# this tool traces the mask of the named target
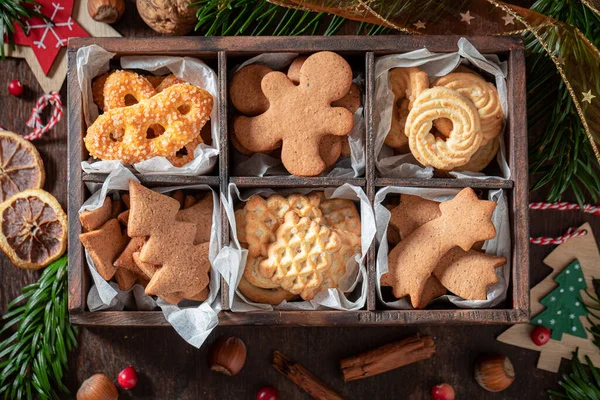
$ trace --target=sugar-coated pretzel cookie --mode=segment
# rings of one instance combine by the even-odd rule
[[[156,92],[159,93],[163,91],[169,87],[173,86],[177,84],[182,84],[187,83],[187,82],[179,78],[175,75],[171,74],[163,78],[160,83],[155,87]]]
[[[456,167],[466,164],[482,143],[482,138],[479,115],[476,108],[470,100],[454,90],[443,87],[435,87],[423,91],[415,101],[407,119],[405,132],[408,137],[410,150],[415,157],[421,164],[443,170],[450,170]],[[449,137],[445,139],[435,137],[431,132],[433,121],[439,118],[448,118],[453,122],[453,128]]]
[[[144,99],[148,99],[155,95],[157,92],[149,81],[143,76],[131,71],[118,70],[109,74],[103,87],[104,109],[106,111],[122,107],[130,106],[134,104],[128,103],[128,95],[132,96],[138,103]]]
[[[162,92],[149,99],[141,100],[137,105],[109,110],[99,117],[90,127],[84,140],[86,147],[92,156],[106,160],[120,160],[126,163],[135,163],[156,156],[173,156],[177,151],[197,137],[201,129],[209,119],[213,104],[213,98],[207,91],[188,84],[182,84],[169,87]],[[165,128],[165,132],[157,138],[147,139],[146,132],[150,126],[158,123]]]
[[[107,111],[111,109],[135,104],[135,102],[130,104],[130,100],[127,96],[128,92],[136,92],[137,96],[133,98],[138,102],[141,99],[146,99],[167,88],[177,84],[187,83],[173,74],[164,77],[152,76],[141,76],[129,71],[117,71],[113,73],[107,73],[99,77],[94,80],[93,87],[93,92],[99,90],[103,95],[96,100],[96,94],[93,96],[97,104],[101,101],[103,105],[102,110]],[[190,142],[177,151],[175,155],[167,157],[173,166],[177,167],[181,167],[194,159],[194,150],[203,141],[202,137],[198,136]],[[152,133],[152,137],[158,137],[164,133],[164,128],[159,125],[154,125],[150,127]],[[117,94],[115,97],[114,86],[120,84],[118,93],[126,95],[121,98]],[[155,89],[153,92],[148,87],[143,81],[145,78]],[[138,90],[141,84],[146,90]],[[104,90],[108,91],[105,97]],[[133,75],[134,79],[126,79],[132,77]],[[110,85],[105,85],[107,81]]]
[[[291,301],[299,297],[279,287],[278,288],[268,289],[260,288],[251,284],[243,277],[242,277],[237,287],[246,298],[252,302],[266,304],[277,305],[284,301]]]
[[[427,74],[417,67],[408,67],[406,68],[395,68],[390,70],[388,76],[390,87],[394,95],[394,101],[392,107],[392,119],[389,131],[385,139],[385,144],[391,147],[406,150],[408,141],[404,133],[407,116],[416,98],[421,92],[429,87],[429,80]]]
[[[234,120],[234,129],[241,145],[250,151],[261,152],[272,150],[282,144],[282,163],[290,173],[299,176],[315,176],[324,171],[327,167],[320,155],[319,145],[322,137],[328,135],[344,136],[352,130],[354,124],[352,112],[340,107],[330,107],[331,103],[342,98],[348,91],[352,82],[352,71],[347,62],[340,56],[331,52],[320,52],[309,56],[300,69],[300,83],[297,87],[286,75],[280,72],[271,72],[262,79],[261,87],[270,104],[269,109],[261,115],[251,118],[240,116]]]
[[[276,232],[276,241],[268,248],[268,258],[260,262],[259,266],[261,274],[291,293],[298,294],[305,300],[311,300],[320,290],[322,284],[329,278],[333,262],[334,254],[340,250],[342,244],[339,235],[327,226],[322,224],[319,218],[312,219],[307,217],[300,217],[295,211],[290,211],[285,214],[284,221]]]
[[[471,157],[469,161],[465,164],[461,166],[454,168],[454,171],[464,171],[479,172],[486,168],[495,157],[499,149],[500,138],[496,137],[485,144],[480,147]]]
[[[264,113],[269,107],[269,99],[262,93],[261,86],[262,79],[273,70],[261,64],[251,64],[242,68],[234,74],[231,80],[229,88],[229,93],[232,104],[238,111],[247,116],[255,116]]]
[[[479,115],[484,144],[498,136],[501,132],[504,120],[504,115],[497,89],[492,83],[488,82],[475,73],[455,72],[439,78],[433,82],[432,87],[441,86],[455,90],[466,97],[474,103]],[[435,126],[445,137],[449,136],[453,126],[450,120],[445,119],[441,119],[433,122]]]
[[[93,100],[96,105],[100,110],[100,111],[104,111],[104,86],[108,77],[113,72],[107,72],[99,76],[98,76],[92,80],[92,96]]]
[[[176,151],[174,155],[167,157],[167,158],[172,165],[176,167],[181,167],[185,165],[191,161],[195,159],[195,150],[200,144],[204,142],[202,137],[199,135],[180,149]]]

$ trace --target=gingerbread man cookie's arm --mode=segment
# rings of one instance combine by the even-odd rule
[[[279,146],[283,137],[283,131],[285,128],[285,116],[289,111],[285,109],[285,105],[281,104],[280,98],[286,98],[286,94],[295,89],[296,87],[287,77],[286,75],[280,72],[271,72],[264,76],[261,82],[262,91],[269,101],[270,105],[268,110],[264,113],[255,117],[238,116],[234,121],[234,131],[237,139],[241,146],[253,152],[264,152],[273,150]]]

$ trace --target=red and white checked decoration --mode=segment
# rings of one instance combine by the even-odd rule
[[[548,245],[561,244],[572,238],[587,235],[587,230],[576,231],[576,228],[570,227],[564,235],[555,238],[549,237],[531,237],[529,243],[541,245]],[[578,204],[563,202],[545,203],[547,202],[534,202],[529,205],[529,210],[556,210],[560,211],[581,210],[582,209]],[[600,216],[600,207],[593,205],[587,204],[583,207],[583,212],[595,215]]]
[[[45,94],[40,97],[33,108],[30,118],[27,120],[26,125],[31,128],[33,128],[33,132],[27,135],[23,136],[23,138],[30,141],[39,139],[59,122],[63,115],[63,105],[61,101],[59,93],[55,92],[51,92],[50,94]],[[44,125],[41,120],[41,114],[45,108],[49,105],[53,107],[52,114],[48,123]],[[0,127],[0,131],[4,128]]]

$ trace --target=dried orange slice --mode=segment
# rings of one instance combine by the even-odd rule
[[[17,193],[27,189],[37,189],[43,186],[45,179],[45,175],[43,162],[35,146],[18,135],[7,131],[0,131],[0,201],[4,201]]]
[[[40,189],[29,189],[17,194],[0,204],[0,216],[2,220],[0,232],[0,247],[10,258],[14,264],[23,269],[37,270],[46,266],[58,258],[65,252],[67,244],[67,217],[57,200],[49,193]]]

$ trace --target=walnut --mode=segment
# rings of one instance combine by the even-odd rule
[[[194,27],[197,22],[196,13],[197,7],[190,7],[192,1],[188,0],[136,0],[137,8],[140,15],[147,25],[157,32],[172,35],[184,35],[190,32]]]

